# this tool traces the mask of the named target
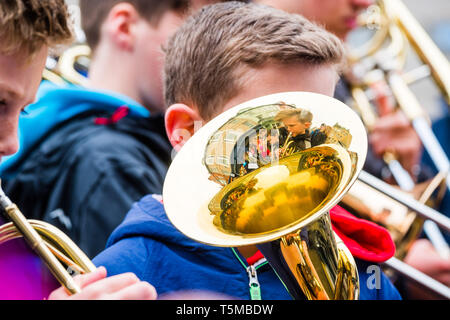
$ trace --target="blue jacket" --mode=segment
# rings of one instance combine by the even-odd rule
[[[133,206],[123,222],[112,234],[108,241],[106,250],[100,253],[93,261],[97,266],[105,266],[109,276],[127,272],[133,272],[142,280],[147,281],[152,284],[160,295],[174,291],[198,289],[217,292],[241,299],[250,299],[249,286],[249,280],[246,269],[247,265],[246,261],[236,249],[209,246],[193,241],[182,234],[171,224],[166,215],[162,204],[152,196],[146,196]],[[373,273],[369,263],[357,259],[360,281],[360,299],[400,299],[400,296],[387,277],[381,272],[379,289],[368,289],[375,286],[371,278]],[[260,285],[262,299],[267,300],[291,299],[290,295],[282,283],[267,263],[260,265],[257,269],[257,274]]]
[[[19,124],[19,152],[3,161],[0,166],[0,176],[4,184],[4,190],[28,218],[42,220],[53,224],[64,232],[91,258],[104,249],[108,238],[113,230],[120,224],[133,203],[149,193],[160,193],[170,158],[171,147],[165,132],[163,115],[150,115],[149,111],[135,101],[125,96],[107,91],[95,91],[76,86],[60,87],[44,81],[39,90],[37,103],[26,107],[27,114],[20,117]],[[124,118],[114,117],[121,106],[127,106],[128,113]],[[118,120],[105,125],[100,125],[98,119],[112,119]]]
[[[19,151],[13,155],[2,158],[0,169],[0,176],[7,178],[11,178],[17,174],[20,166],[27,158],[26,156],[35,148],[37,144],[56,128],[75,117],[88,111],[98,111],[111,112],[116,110],[119,106],[126,105],[130,110],[130,115],[136,117],[150,117],[149,111],[135,101],[123,95],[107,91],[102,92],[90,90],[82,87],[72,85],[60,86],[47,81],[43,81],[39,88],[36,98],[37,102],[26,107],[26,114],[20,116],[18,133],[19,139]]]

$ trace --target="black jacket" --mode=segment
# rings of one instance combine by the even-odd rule
[[[13,180],[4,181],[5,191],[28,218],[47,221],[64,231],[91,258],[103,250],[110,234],[122,221],[134,202],[145,195],[155,193],[160,194],[170,158],[171,147],[165,133],[163,115],[146,118],[126,117],[114,124],[98,125],[93,122],[98,117],[107,117],[112,114],[103,112],[85,112],[60,125],[49,133],[38,146],[31,151]]]

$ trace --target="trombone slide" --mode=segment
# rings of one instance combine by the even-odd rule
[[[391,172],[395,180],[401,189],[406,191],[410,191],[414,188],[415,184],[408,172],[404,169],[398,160],[394,159],[389,159],[391,160],[386,161]]]
[[[396,271],[404,276],[409,279],[415,282],[420,284],[426,288],[446,298],[446,299],[450,299],[450,288],[446,286],[434,279],[412,267],[396,258],[391,258],[382,264]]]
[[[413,120],[412,122],[413,126],[423,142],[428,153],[432,159],[437,168],[439,172],[445,173],[446,177],[446,184],[448,189],[450,190],[450,176],[449,171],[450,167],[449,160],[447,157],[445,152],[436,137],[433,133],[426,120],[422,117]]]
[[[358,177],[359,180],[365,183],[379,191],[387,195],[407,207],[411,210],[415,212],[425,219],[429,219],[448,232],[450,231],[450,219],[443,215],[437,211],[427,206],[416,200],[409,195],[403,192],[398,190],[386,183],[364,171],[361,171]]]
[[[426,220],[423,226],[423,230],[431,242],[438,253],[442,258],[446,259],[450,257],[450,250],[448,245],[444,237],[440,231],[437,225],[432,221]],[[405,191],[410,191],[414,188],[415,184],[411,177],[403,168],[397,160],[391,160],[388,164],[390,169],[400,188]]]
[[[449,259],[450,257],[450,250],[448,245],[445,239],[439,229],[437,225],[433,222],[429,220],[426,220],[423,225],[423,229],[429,239],[440,256],[444,259]]]
[[[412,123],[413,126],[420,138],[424,147],[430,156],[438,171],[441,172],[446,173],[446,181],[447,187],[450,191],[450,178],[449,174],[450,162],[445,152],[436,137],[433,133],[418,101],[405,82],[399,74],[392,72],[389,78],[389,84],[391,85],[392,91],[400,107]]]

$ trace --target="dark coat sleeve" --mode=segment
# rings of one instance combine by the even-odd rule
[[[98,177],[97,181],[91,188],[84,199],[80,199],[74,200],[71,206],[74,208],[73,213],[78,212],[79,217],[79,221],[74,230],[77,242],[82,250],[90,257],[92,257],[105,248],[106,243],[109,236],[112,232],[123,220],[126,214],[134,203],[147,194],[161,193],[161,189],[162,183],[160,177],[149,167],[135,165],[126,163],[113,165],[110,170],[104,172],[100,172],[90,169],[82,174],[91,174]],[[83,188],[82,181],[77,185],[73,186],[74,189]]]
[[[161,194],[165,174],[167,168],[157,155],[153,154],[150,148],[145,148],[133,139],[103,143],[100,136],[82,145],[72,149],[56,183],[51,193],[48,205],[44,219],[60,228],[69,235],[76,244],[91,258],[104,249],[108,238],[111,233],[122,221],[134,202],[148,194]],[[58,210],[62,214],[55,214]],[[64,219],[70,223],[63,223]]]

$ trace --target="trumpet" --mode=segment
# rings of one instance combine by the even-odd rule
[[[359,299],[359,276],[355,261],[348,248],[332,229],[329,210],[338,203],[355,181],[363,165],[367,150],[367,140],[364,127],[356,113],[342,103],[330,97],[306,92],[292,92],[272,95],[253,100],[228,110],[202,127],[183,147],[171,164],[163,188],[164,205],[170,221],[185,235],[197,241],[214,246],[237,247],[256,245],[282,280],[291,295],[298,299]],[[242,172],[239,164],[246,160],[245,142],[249,136],[265,136],[261,132],[280,129],[274,117],[284,108],[304,108],[312,112],[315,124],[339,124],[342,130],[337,135],[343,141],[352,141],[348,149],[337,143],[328,143],[301,150],[284,157],[275,158],[255,169]],[[277,155],[276,148],[271,140],[272,155]]]
[[[82,291],[72,278],[71,273],[77,273],[82,274],[95,271],[96,267],[89,259],[63,232],[51,225],[41,221],[33,220],[27,220],[20,211],[18,207],[8,198],[0,187],[0,208],[3,209],[6,215],[12,222],[6,223],[0,226],[0,247],[6,243],[23,237],[29,245],[42,260],[55,279],[72,294]],[[44,283],[42,292],[36,294],[41,294],[43,299],[47,298],[52,288],[51,284]],[[19,295],[13,298],[21,299]],[[19,255],[18,251],[12,254]],[[34,279],[31,281],[39,281],[39,279]],[[27,252],[22,252],[22,254],[27,254]],[[24,269],[28,266],[22,266]],[[9,254],[5,251],[5,255]]]

